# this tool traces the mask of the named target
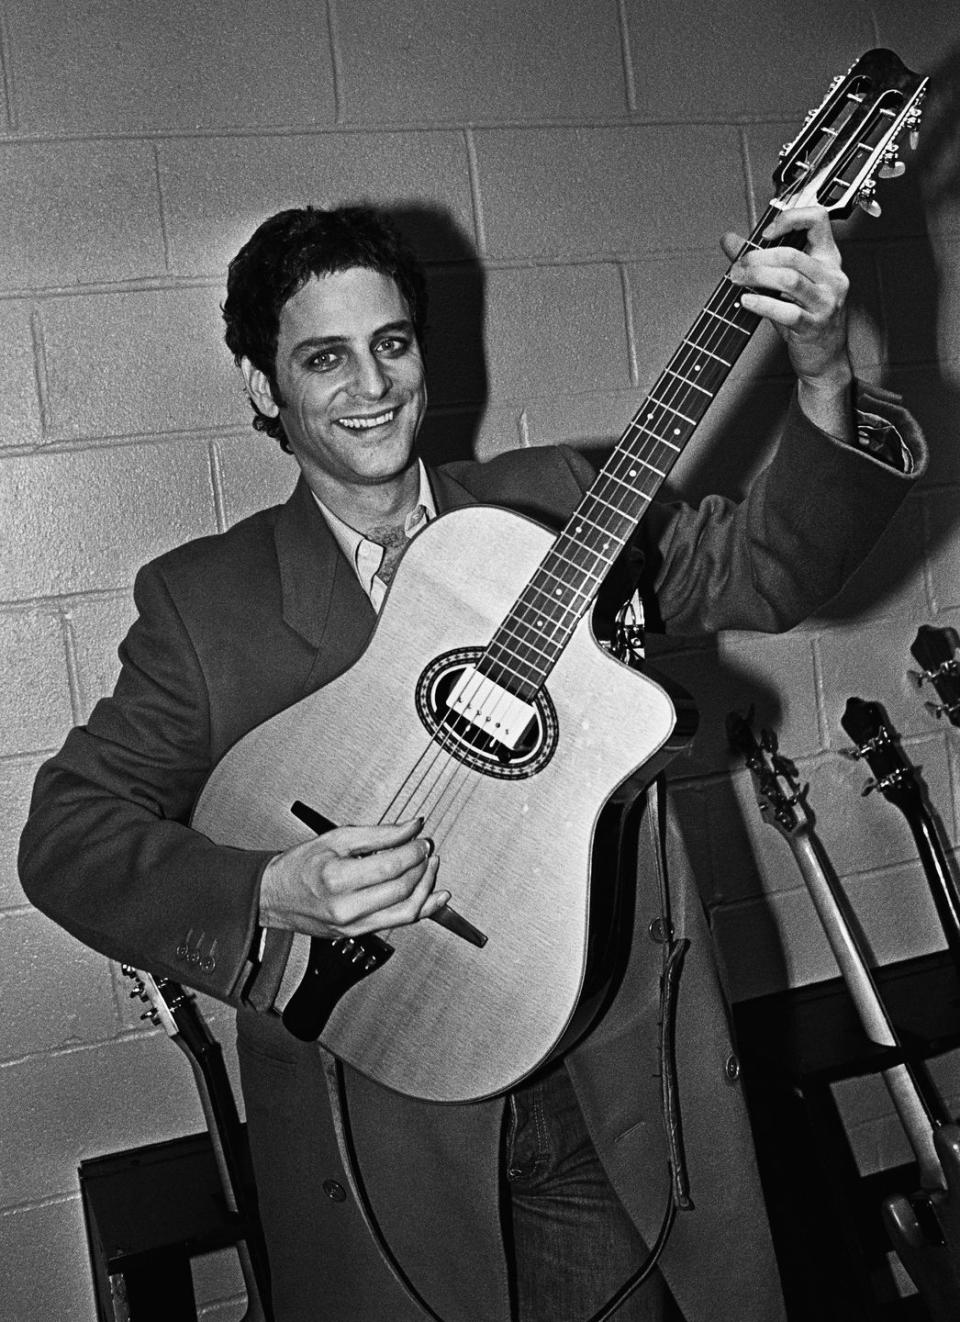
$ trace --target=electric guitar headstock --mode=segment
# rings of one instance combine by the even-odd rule
[[[134,988],[130,993],[131,999],[139,999],[148,1007],[140,1017],[161,1028],[197,1061],[202,1060],[205,1051],[214,1040],[196,1003],[194,994],[175,981],[154,975],[124,963],[121,968],[124,975],[134,981]]]
[[[923,625],[919,629],[910,652],[922,668],[920,672],[910,671],[921,690],[925,683],[930,683],[940,701],[924,704],[938,719],[944,715],[952,724],[960,726],[960,638],[955,628]]]
[[[879,47],[865,53],[848,70],[833,81],[823,102],[809,114],[796,138],[782,148],[780,163],[774,174],[777,196],[770,205],[779,208],[819,205],[843,219],[858,205],[874,217],[881,213],[874,196],[877,178],[897,178],[906,168],[899,158],[900,139],[906,131],[911,147],[915,146],[928,80],[907,69],[895,53]]]
[[[845,750],[845,755],[856,760],[865,759],[875,777],[866,783],[862,791],[864,796],[876,790],[906,814],[922,811],[922,797],[913,768],[900,749],[896,734],[881,704],[852,696],[847,702],[840,724],[854,744],[853,750]]]
[[[761,730],[759,739],[752,728],[752,710],[746,717],[731,711],[726,718],[726,733],[731,749],[743,757],[752,777],[754,790],[762,818],[791,841],[809,828],[805,802],[807,785],[800,785],[795,764],[779,752],[776,735],[768,729]]]

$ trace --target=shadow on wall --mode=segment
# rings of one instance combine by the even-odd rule
[[[840,241],[848,269],[861,267],[864,252],[874,263],[879,278],[852,284],[851,320],[862,319],[876,328],[881,345],[882,382],[900,391],[928,434],[932,461],[927,483],[960,482],[960,390],[943,365],[960,354],[960,278],[951,259],[960,227],[960,46],[929,72],[931,81],[917,152],[902,151],[909,174],[879,194],[883,213],[877,222],[851,221]],[[741,384],[725,429],[723,446],[715,445],[699,459],[689,485],[700,495],[712,489],[738,495],[745,475],[756,465],[755,440],[784,408],[793,385],[789,379],[782,350],[775,350],[764,359],[762,371]],[[876,549],[839,595],[818,615],[825,623],[846,621],[879,605],[921,571],[921,556],[956,538],[960,509],[938,522],[928,520],[928,540],[922,550],[907,521],[916,516],[910,501]],[[784,698],[774,685],[744,674],[709,646],[697,654],[704,695],[737,693],[737,710],[755,709],[757,726],[779,729]],[[764,948],[766,966],[786,986],[787,966],[774,922],[758,909],[754,941]],[[746,840],[741,805],[729,784],[719,790],[715,807]],[[690,842],[703,830],[695,796],[680,796],[680,830]],[[738,882],[737,893],[760,892],[760,870]],[[726,713],[717,709],[704,711],[704,721],[722,722]]]
[[[429,304],[424,348],[430,404],[420,435],[420,452],[430,464],[473,458],[479,425],[489,395],[484,342],[485,275],[471,240],[444,209],[402,203],[384,210],[426,265]]]

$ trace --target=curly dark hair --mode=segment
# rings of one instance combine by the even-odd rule
[[[423,340],[427,301],[424,274],[418,259],[383,213],[369,205],[355,204],[325,210],[311,206],[278,212],[262,223],[229,264],[226,299],[222,306],[226,343],[238,364],[244,356],[266,375],[275,401],[282,405],[276,377],[276,355],[280,315],[285,304],[314,276],[326,275],[356,267],[374,270],[392,278],[406,302],[417,338]],[[254,427],[277,439],[284,450],[289,450],[279,418],[267,417],[254,404]]]

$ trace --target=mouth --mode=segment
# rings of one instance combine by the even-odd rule
[[[357,415],[338,418],[337,424],[353,432],[367,432],[388,425],[394,421],[398,411],[395,407],[373,415]]]

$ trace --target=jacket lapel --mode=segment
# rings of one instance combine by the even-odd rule
[[[275,529],[275,543],[280,576],[283,620],[315,649],[315,658],[304,685],[304,692],[310,692],[336,677],[355,663],[369,641],[377,615],[327,525],[305,479],[301,476],[290,499],[281,507]],[[464,486],[438,469],[427,470],[439,514],[477,502]]]
[[[302,475],[292,496],[280,511],[275,530],[275,542],[280,576],[283,620],[315,649],[316,656],[304,689],[312,691],[349,667],[363,651],[376,620],[374,610],[333,537]]]

